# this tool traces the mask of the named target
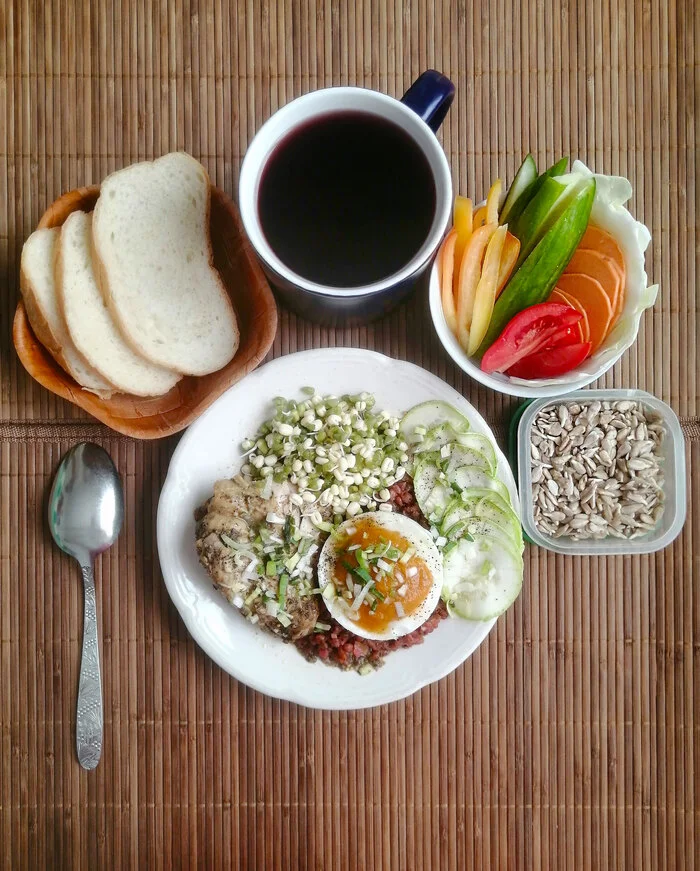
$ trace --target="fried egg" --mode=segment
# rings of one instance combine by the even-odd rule
[[[437,605],[442,589],[442,558],[429,532],[413,520],[404,515],[380,511],[359,515],[342,523],[325,542],[318,563],[318,579],[327,608],[334,619],[349,631],[364,638],[383,641],[396,639],[414,631],[426,621]]]

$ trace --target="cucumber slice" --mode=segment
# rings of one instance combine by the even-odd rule
[[[446,508],[451,502],[454,495],[450,486],[442,482],[438,481],[433,488],[425,501],[424,505],[419,504],[423,513],[430,523],[436,525],[440,524]]]
[[[501,614],[515,601],[522,587],[523,561],[520,555],[496,541],[486,538],[476,538],[472,541],[462,538],[443,559],[443,598],[446,602],[450,613],[469,620],[482,621],[494,618]]]
[[[449,480],[456,469],[465,466],[475,467],[482,470],[492,478],[495,473],[495,454],[492,449],[491,456],[488,456],[476,448],[455,445],[453,448],[449,458],[444,464],[445,472]]]
[[[454,494],[438,466],[431,462],[422,461],[418,465],[414,478],[414,492],[419,506],[423,514],[431,523],[439,524],[447,507],[454,499]]]
[[[498,542],[520,554],[523,550],[524,546],[522,538],[519,532],[515,534],[508,528],[501,525],[496,522],[482,518],[482,517],[473,516],[467,521],[466,532],[473,538],[488,538]]]
[[[475,505],[456,505],[450,504],[444,514],[441,527],[441,532],[451,538],[456,536],[447,534],[456,528],[461,528],[473,538],[487,536],[503,542],[507,546],[521,553],[523,546],[522,532],[518,520],[512,512],[510,517],[502,513],[485,499]]]
[[[428,451],[438,451],[447,444],[457,440],[459,434],[450,423],[443,423],[428,430],[423,440],[416,445],[415,452],[418,456]],[[462,435],[469,435],[469,433],[465,433]]]
[[[414,473],[413,480],[415,497],[421,510],[425,514],[425,505],[433,489],[436,485],[441,474],[440,470],[436,464],[428,461],[420,461],[417,466]]]
[[[474,488],[469,490],[464,491],[455,503],[459,502],[465,505],[475,504],[484,499],[487,498],[503,511],[513,511],[509,492],[506,490],[505,494],[498,492],[491,488]]]
[[[522,527],[519,519],[510,506],[505,506],[502,499],[494,492],[490,495],[474,501],[465,498],[465,507],[471,517],[491,522],[503,528],[513,539],[518,544],[522,544]]]
[[[449,482],[459,491],[471,490],[475,488],[495,490],[504,500],[510,500],[510,495],[508,489],[504,483],[499,479],[493,477],[482,470],[471,466],[462,466],[455,470],[448,478]]]
[[[511,184],[499,215],[499,223],[504,224],[511,220],[515,220],[519,214],[523,211],[529,200],[529,193],[538,176],[536,163],[532,155],[528,154],[523,161]]]
[[[490,474],[482,469],[471,464],[461,466],[447,474],[447,478],[450,483],[460,491],[477,487],[488,488],[492,481],[495,481]]]
[[[472,432],[458,434],[457,439],[458,446],[453,449],[453,453],[460,447],[477,451],[487,459],[490,468],[495,475],[497,467],[497,461],[496,452],[492,442],[487,436]]]
[[[443,423],[450,423],[456,431],[467,432],[470,428],[469,421],[451,405],[443,401],[435,400],[425,402],[413,407],[406,413],[401,421],[399,429],[406,442],[413,445],[422,441],[429,430]],[[421,427],[426,432],[421,432]],[[418,427],[419,432],[415,433]]]

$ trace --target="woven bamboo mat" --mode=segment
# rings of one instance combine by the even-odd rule
[[[0,868],[20,868],[455,869],[611,869],[700,868],[700,576],[698,318],[698,129],[700,17],[692,0],[626,0],[439,2],[295,0],[177,0],[168,4],[0,1],[0,508]],[[234,194],[245,144],[270,113],[296,95],[325,85],[359,83],[399,96],[419,72],[433,65],[457,84],[457,99],[441,135],[459,190],[480,199],[496,174],[509,178],[528,149],[544,164],[563,154],[577,155],[599,170],[627,174],[636,190],[632,210],[653,232],[647,270],[662,287],[657,306],[643,318],[638,343],[603,380],[604,386],[639,386],[670,402],[685,422],[691,513],[681,538],[667,551],[646,558],[568,559],[530,549],[523,594],[474,656],[451,676],[401,703],[361,713],[316,713],[260,696],[233,681],[199,651],[170,603],[158,569],[155,542],[156,502],[175,440],[142,444],[112,435],[28,380],[12,352],[9,338],[21,244],[54,197],[136,159],[183,147],[204,161],[217,185]],[[104,758],[95,774],[85,774],[75,762],[73,728],[81,623],[81,589],[75,565],[51,545],[44,518],[47,489],[61,453],[84,437],[99,441],[111,452],[124,479],[128,513],[123,536],[98,566],[106,725]],[[363,329],[322,330],[283,312],[272,356],[317,346],[350,345],[373,348],[427,367],[461,390],[501,431],[514,402],[478,389],[451,366],[427,324],[422,297],[387,318]]]

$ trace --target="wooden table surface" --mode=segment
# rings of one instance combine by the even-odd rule
[[[693,0],[522,0],[431,2],[427,0],[234,0],[151,2],[0,1],[0,868],[106,868],[369,869],[700,869],[700,510],[700,386],[698,376],[699,177],[700,15]],[[435,66],[454,79],[458,96],[441,135],[458,190],[479,200],[497,174],[509,180],[528,149],[543,165],[564,154],[578,156],[600,171],[625,174],[634,185],[633,211],[653,232],[646,268],[661,288],[657,305],[643,316],[639,340],[601,384],[646,389],[672,404],[685,426],[690,497],[688,522],[676,544],[657,555],[606,559],[566,558],[529,548],[523,593],[475,655],[452,675],[408,700],[366,712],[322,713],[266,698],[231,680],[196,647],[169,601],[159,571],[153,531],[157,498],[176,439],[146,444],[115,436],[29,380],[9,342],[21,246],[47,205],[59,194],[136,160],[184,147],[204,162],[216,184],[235,196],[240,160],[253,133],[272,112],[296,95],[325,85],[362,84],[399,96],[420,70]],[[97,569],[106,723],[103,762],[89,775],[75,761],[73,728],[82,616],[80,580],[75,565],[51,544],[44,517],[47,489],[61,453],[85,437],[108,447],[126,484],[127,516],[123,535]],[[349,345],[371,348],[424,365],[461,390],[501,431],[516,401],[490,393],[461,376],[438,346],[420,297],[368,328],[323,330],[283,311],[272,357],[316,346]]]

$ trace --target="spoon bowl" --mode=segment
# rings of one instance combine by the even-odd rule
[[[96,444],[81,443],[70,450],[62,459],[53,482],[49,500],[49,524],[52,535],[59,548],[77,560],[81,567],[84,586],[84,609],[83,642],[77,708],[76,740],[79,763],[85,768],[93,769],[99,761],[102,743],[103,717],[96,607],[93,567],[95,557],[110,547],[118,537],[123,520],[123,492],[119,475],[108,453]]]
[[[111,546],[118,536],[123,520],[123,500],[121,483],[115,466],[107,452],[94,443],[81,443],[69,451],[63,459],[56,474],[52,488],[49,505],[49,523],[54,540],[62,550],[79,561],[96,556]]]

